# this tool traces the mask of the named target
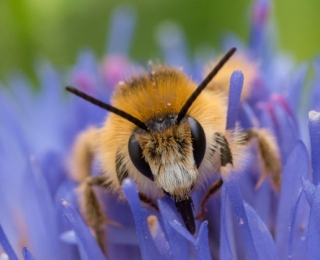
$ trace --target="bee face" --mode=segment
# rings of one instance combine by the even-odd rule
[[[206,140],[204,131],[201,125],[194,119],[190,117],[185,117],[178,125],[176,122],[177,114],[170,114],[163,117],[156,118],[146,123],[150,131],[144,131],[140,129],[134,132],[131,137],[128,145],[130,158],[137,169],[144,175],[155,182],[158,187],[177,200],[185,199],[189,197],[189,193],[197,179],[198,173],[197,169],[200,165],[205,153],[206,147]]]

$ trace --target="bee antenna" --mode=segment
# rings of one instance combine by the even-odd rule
[[[182,120],[193,103],[208,84],[219,71],[223,66],[235,52],[237,48],[231,48],[225,55],[207,76],[200,84],[197,88],[192,94],[181,109],[178,115],[176,123],[179,124],[181,120]]]
[[[147,126],[141,121],[137,118],[123,111],[108,104],[98,100],[73,87],[68,86],[67,85],[66,90],[76,95],[93,104],[117,115],[129,121],[134,124],[141,129],[142,129],[149,132],[149,130]]]

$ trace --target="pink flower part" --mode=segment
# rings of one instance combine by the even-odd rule
[[[113,87],[118,84],[119,81],[123,79],[126,74],[127,70],[128,72],[129,62],[125,57],[117,55],[114,55],[106,57],[102,64],[102,74],[107,85]]]

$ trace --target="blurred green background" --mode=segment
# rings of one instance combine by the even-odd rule
[[[198,44],[204,44],[219,47],[219,41],[223,32],[228,31],[234,33],[244,40],[248,39],[249,29],[248,25],[251,0],[217,0],[213,1],[205,0],[133,0],[129,1],[111,0],[45,0],[0,0],[0,80],[4,79],[14,71],[22,71],[33,77],[34,62],[39,57],[44,57],[51,61],[53,65],[63,68],[74,64],[78,51],[84,47],[91,47],[101,58],[106,48],[107,37],[110,27],[110,16],[116,5],[129,3],[135,7],[137,12],[137,22],[130,54],[131,58],[142,60],[156,57],[161,58],[155,39],[155,31],[160,22],[168,19],[181,25],[185,33],[190,53],[191,55]],[[281,49],[291,53],[300,61],[310,59],[320,51],[320,0],[274,0],[271,14],[275,21],[278,29],[278,38]]]

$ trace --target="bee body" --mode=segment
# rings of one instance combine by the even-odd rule
[[[258,136],[265,173],[271,172],[277,186],[279,183],[280,166],[278,150],[272,138],[266,131],[252,130],[244,134],[238,129],[226,131],[226,125],[229,82],[232,71],[239,68],[239,57],[225,65],[226,72],[219,74],[212,79],[236,50],[232,48],[218,63],[199,86],[198,86],[180,70],[164,66],[157,66],[150,72],[145,72],[124,82],[119,83],[109,105],[93,98],[73,88],[66,89],[92,103],[112,112],[108,116],[104,125],[99,129],[91,128],[78,136],[74,148],[73,178],[80,182],[82,187],[81,208],[89,226],[94,229],[98,243],[103,251],[105,247],[103,225],[105,217],[97,199],[92,190],[91,186],[95,185],[121,192],[120,186],[123,180],[128,177],[134,180],[142,198],[160,198],[165,194],[169,195],[174,200],[188,230],[194,235],[195,229],[191,195],[192,191],[204,185],[215,174],[221,173],[227,175],[230,171],[224,169],[239,169],[245,155],[246,143],[251,139]],[[244,98],[248,96],[250,82],[255,75],[255,67],[248,62],[240,62],[243,64],[244,74],[251,76],[244,81]],[[101,176],[95,177],[90,177],[91,161],[96,154],[101,166]],[[210,187],[201,204],[202,211],[198,216],[203,216],[205,202],[222,184],[221,178]]]

